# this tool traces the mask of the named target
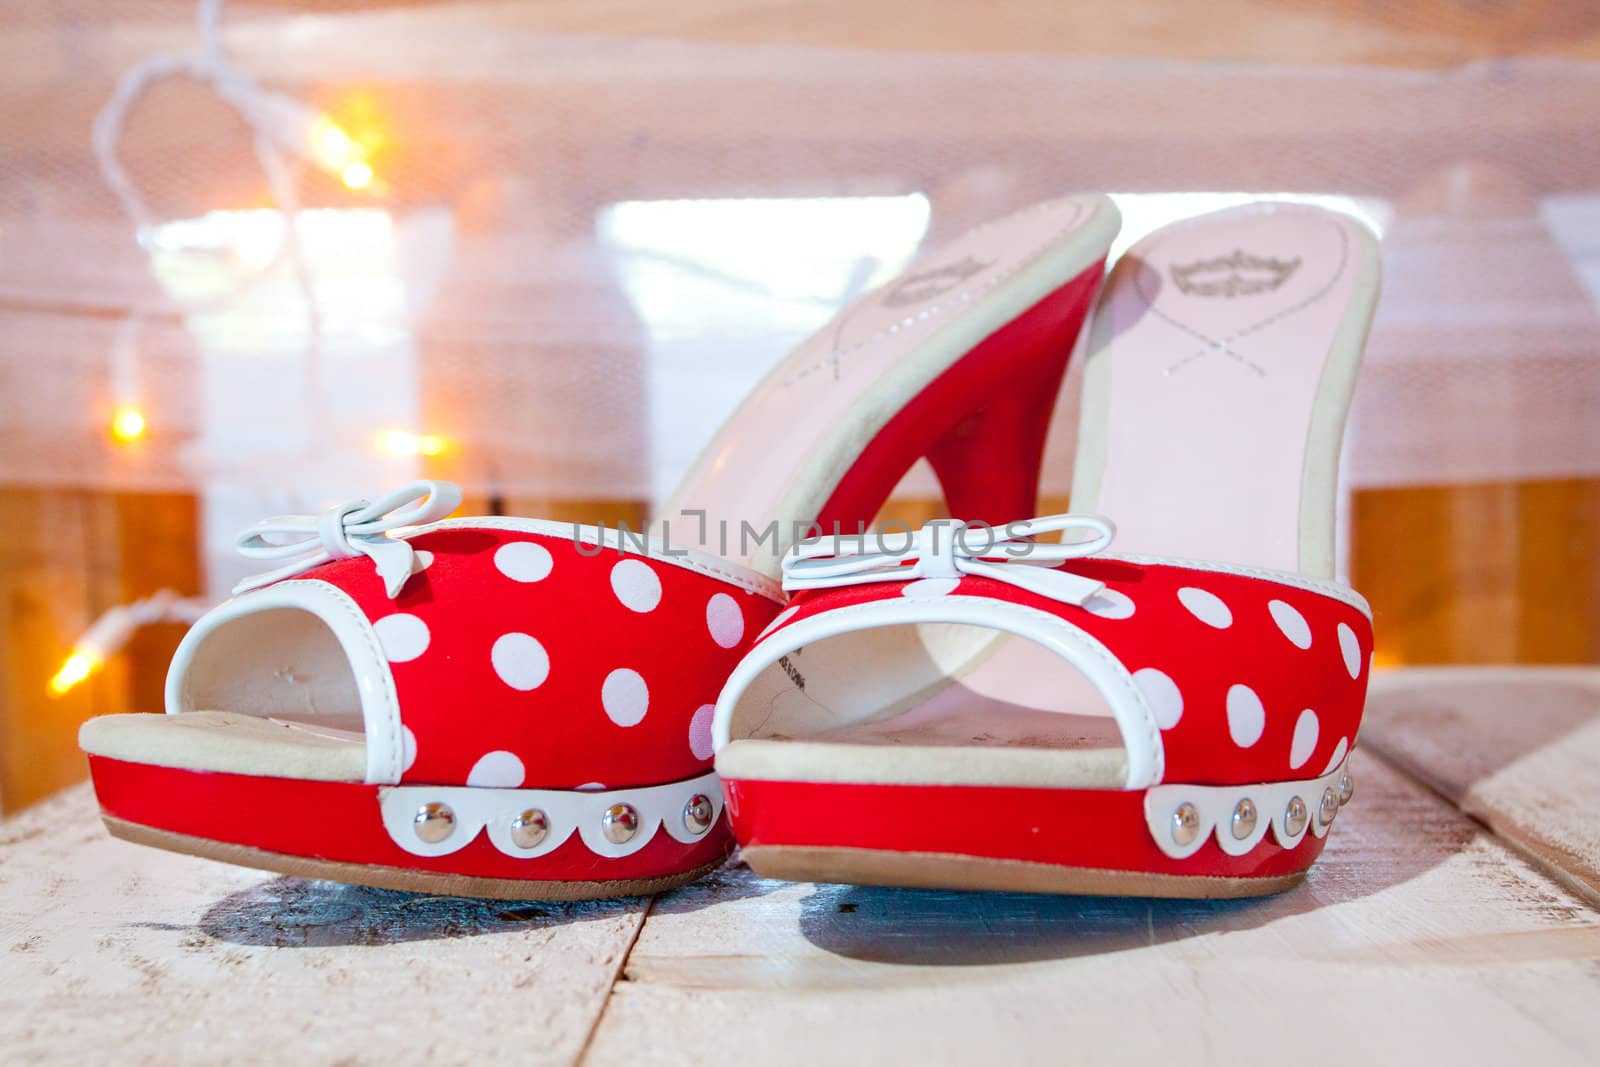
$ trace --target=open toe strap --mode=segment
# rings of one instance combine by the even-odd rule
[[[648,891],[676,884],[722,859],[733,842],[712,760],[711,711],[720,684],[783,603],[777,583],[731,565],[590,528],[503,518],[449,521],[402,531],[389,531],[380,505],[340,506],[323,520],[275,519],[268,532],[300,537],[306,552],[252,545],[276,569],[200,620],[183,641],[168,676],[168,716],[114,715],[89,721],[80,734],[110,828],[133,839],[278,870],[421,890],[564,898]],[[290,819],[263,817],[262,812],[299,811]]]
[[[705,556],[654,551],[648,542],[589,527],[511,519],[449,520],[387,536],[361,509],[334,509],[364,523],[331,538],[309,519],[272,520],[270,532],[306,528],[323,540],[303,566],[290,562],[201,619],[183,641],[168,675],[167,708],[186,728],[148,716],[116,716],[86,729],[84,742],[95,754],[174,766],[277,777],[340,778],[374,784],[600,791],[641,788],[699,778],[711,770],[710,707],[728,673],[783,604],[776,582]]]
[[[1099,554],[1049,567],[1012,563],[1024,581],[994,571],[927,577],[926,567],[882,568],[873,580],[801,589],[735,670],[718,700],[713,733],[720,753],[746,739],[797,744],[852,724],[900,715],[953,686],[989,654],[995,634],[1012,634],[1052,652],[1085,680],[1114,719],[1123,755],[1114,789],[1147,789],[1166,783],[1223,787],[1335,777],[1357,736],[1370,667],[1371,613],[1362,597],[1342,585],[1279,572],[1223,564]],[[937,784],[1083,788],[1084,758],[1076,752],[1070,773],[1063,753],[1034,748],[999,762],[982,749],[967,748],[960,762],[945,760]],[[836,781],[853,781],[848,746],[835,745]],[[759,760],[741,759],[740,773],[768,778]],[[1040,572],[1072,577],[1063,587],[1039,582]],[[894,766],[892,753],[878,753],[877,766]]]

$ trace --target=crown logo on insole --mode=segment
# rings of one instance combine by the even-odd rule
[[[1231,253],[1186,264],[1173,263],[1169,268],[1173,281],[1185,294],[1203,297],[1221,297],[1230,298],[1255,295],[1279,289],[1298,269],[1302,261],[1300,257],[1286,260],[1251,254],[1237,248]]]
[[[924,303],[940,296],[993,265],[995,261],[983,262],[969,254],[960,260],[949,264],[908,274],[891,287],[882,300],[883,307],[895,308]]]

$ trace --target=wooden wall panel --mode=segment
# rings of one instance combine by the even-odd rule
[[[1600,479],[1356,491],[1352,504],[1351,581],[1374,605],[1378,664],[1600,663]]]
[[[189,596],[199,591],[197,512],[193,495],[57,491],[0,487],[0,626],[0,810],[16,810],[84,777],[86,769],[76,745],[76,729],[88,716],[126,710],[159,711],[166,665],[183,631],[181,626],[153,626],[140,632],[122,655],[63,696],[52,696],[48,685],[78,637],[104,609],[167,588]]]

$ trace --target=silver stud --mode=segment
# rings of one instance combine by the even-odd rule
[[[1295,795],[1288,803],[1285,813],[1285,822],[1284,826],[1286,834],[1291,837],[1296,837],[1305,829],[1308,819],[1308,811],[1307,806],[1302,798]]]
[[[1195,841],[1200,832],[1200,815],[1195,805],[1189,802],[1184,802],[1173,812],[1171,833],[1174,843],[1180,847],[1186,847]]]
[[[429,844],[437,844],[447,839],[454,831],[456,820],[453,810],[446,804],[439,802],[433,802],[420,806],[413,819],[415,835],[423,842]]]
[[[510,836],[516,846],[523,849],[533,849],[545,840],[549,832],[549,820],[544,811],[531,807],[519,814],[512,822],[510,828]]]
[[[1337,795],[1331,787],[1324,790],[1318,810],[1318,820],[1325,826],[1331,824],[1340,809]]]
[[[614,844],[622,844],[634,837],[639,828],[639,817],[635,808],[628,804],[618,803],[608,808],[602,816],[601,825],[602,831],[607,840]]]
[[[711,826],[714,814],[714,809],[710,798],[702,794],[696,794],[687,801],[683,811],[683,820],[685,828],[691,833],[697,835],[705,833]]]
[[[1353,795],[1353,779],[1349,772],[1347,771],[1342,774],[1339,785],[1339,789],[1338,800],[1341,805],[1348,804]]]
[[[1248,798],[1243,798],[1237,803],[1231,818],[1231,834],[1237,840],[1243,840],[1249,837],[1254,831],[1258,822],[1258,811],[1253,801]]]

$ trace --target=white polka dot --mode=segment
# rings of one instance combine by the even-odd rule
[[[1348,738],[1341,737],[1334,750],[1327,764],[1319,776],[1328,774],[1338,767],[1345,758],[1348,750]]]
[[[1295,726],[1292,738],[1289,760],[1291,770],[1297,770],[1308,761],[1315,749],[1319,735],[1319,719],[1313,710],[1307,709],[1301,712]]]
[[[402,772],[409,771],[417,758],[417,743],[413,731],[408,727],[402,726]]]
[[[634,612],[645,613],[651,611],[659,604],[662,594],[660,579],[653,569],[640,560],[630,558],[620,561],[611,569],[610,580],[613,591],[623,605]]]
[[[638,672],[624,667],[610,672],[603,683],[601,697],[604,709],[609,718],[619,726],[630,727],[641,722],[647,711],[649,695],[645,681]]]
[[[1361,672],[1361,653],[1358,639],[1353,630],[1347,624],[1340,622],[1337,628],[1337,634],[1344,663],[1350,676],[1354,679],[1359,679]]]
[[[713,743],[712,728],[715,709],[715,704],[705,704],[698,708],[691,718],[688,735],[691,752],[696,759],[709,759],[713,754]]]
[[[552,572],[553,562],[550,552],[543,546],[534,542],[522,541],[504,544],[496,550],[493,558],[495,566],[504,576],[518,582],[528,583],[540,581]]]
[[[418,550],[414,553],[416,560],[416,569],[419,571],[425,570],[431,566],[435,558],[434,553],[427,550]]]
[[[1302,650],[1309,649],[1312,643],[1312,634],[1307,620],[1297,609],[1283,601],[1274,599],[1269,602],[1268,609],[1275,623],[1286,638],[1294,645]]]
[[[800,607],[796,605],[784,609],[765,627],[757,637],[758,641],[763,639],[775,630],[784,625],[798,613]]]
[[[469,773],[466,782],[467,786],[491,788],[518,788],[524,783],[525,769],[521,760],[513,753],[497,749],[488,753],[478,760]]]
[[[1158,727],[1163,730],[1170,729],[1179,722],[1183,711],[1183,702],[1181,693],[1171,678],[1162,671],[1152,668],[1143,668],[1133,673],[1132,679],[1151,709]]]
[[[1226,698],[1226,709],[1230,736],[1239,747],[1248,748],[1259,740],[1264,730],[1265,722],[1264,708],[1257,694],[1247,686],[1236,684],[1229,688]]]
[[[909,598],[920,599],[941,597],[950,594],[959,585],[959,578],[927,578],[906,583],[901,590],[902,595]]]
[[[1131,598],[1120,592],[1106,587],[1090,598],[1083,606],[1090,613],[1103,618],[1117,620],[1129,618],[1135,613],[1135,605]]]
[[[1228,628],[1232,622],[1232,615],[1230,610],[1220,598],[1210,592],[1194,587],[1183,587],[1176,594],[1185,608],[1198,619],[1209,626],[1220,629]]]
[[[744,635],[745,624],[742,612],[737,602],[726,593],[717,593],[711,597],[706,606],[706,621],[709,632],[716,644],[723,648],[732,648],[737,645]]]
[[[430,634],[427,626],[419,617],[407,613],[395,613],[377,620],[373,625],[386,657],[390,662],[405,662],[416,659],[427,649],[430,641]]]
[[[522,691],[534,690],[547,679],[551,667],[548,655],[542,645],[529,634],[513,632],[503,635],[495,641],[491,651],[491,660],[496,674],[510,687]]]
[[[590,782],[576,787],[576,791],[593,792],[605,791],[607,787],[603,783],[597,782]]]

